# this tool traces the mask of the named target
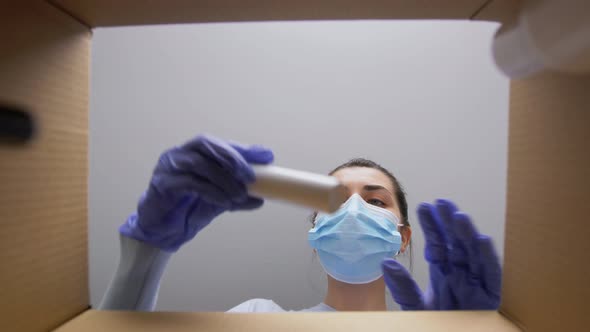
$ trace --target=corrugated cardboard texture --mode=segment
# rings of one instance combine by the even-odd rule
[[[223,1],[155,0],[148,1],[134,0],[49,0],[92,27],[173,23],[240,21],[300,20],[343,19],[469,19],[483,7],[490,0],[422,0],[418,1],[398,0],[307,0],[291,1],[269,0],[227,0]]]
[[[252,331],[262,332],[291,331],[311,332],[316,331],[351,331],[368,332],[416,331],[493,332],[521,331],[496,311],[448,312],[403,312],[389,313],[385,312],[363,313],[289,313],[257,314],[213,313],[171,313],[157,312],[153,313],[100,311],[90,310],[56,330],[62,332],[126,331],[131,332],[171,331],[178,332],[211,331],[237,332]]]
[[[0,102],[20,105],[29,109],[37,119],[38,130],[36,139],[25,145],[0,143],[0,260],[2,267],[0,278],[0,293],[1,331],[40,331],[57,326],[88,307],[87,240],[87,121],[90,33],[86,28],[43,1],[12,1],[10,5],[4,7],[0,14]]]
[[[590,323],[590,311],[588,303],[590,296],[590,266],[589,262],[590,244],[590,140],[590,76],[582,77],[544,74],[531,79],[512,82],[510,104],[508,185],[503,298],[502,311],[530,331],[579,331],[588,330]]]

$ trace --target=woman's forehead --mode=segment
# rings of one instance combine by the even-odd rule
[[[395,191],[389,178],[382,172],[376,169],[367,167],[348,167],[339,170],[332,174],[335,177],[350,190],[360,189],[367,185],[380,185],[386,188],[392,193]]]

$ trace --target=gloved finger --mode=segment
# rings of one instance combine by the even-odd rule
[[[447,240],[442,223],[436,209],[433,205],[426,203],[421,203],[418,208],[417,212],[419,221],[423,231],[425,240],[425,258],[428,262],[437,264],[446,263],[447,259]]]
[[[438,199],[435,204],[438,212],[446,235],[450,245],[453,243],[455,239],[453,235],[452,226],[454,217],[454,213],[458,212],[458,208],[456,206],[452,201],[444,199]]]
[[[243,156],[246,161],[250,163],[261,164],[267,164],[272,163],[274,159],[274,155],[271,150],[260,145],[252,145],[248,146],[233,142],[229,144]]]
[[[227,142],[212,136],[201,135],[185,144],[182,148],[185,149],[199,152],[204,156],[212,160],[221,168],[234,175],[235,178],[244,183],[252,183],[255,179],[254,173],[251,167],[243,156]]]
[[[253,210],[259,208],[263,205],[264,201],[265,200],[256,197],[252,197],[250,196],[245,201],[241,203],[234,203],[230,210],[232,211],[243,210]]]
[[[197,152],[178,149],[173,149],[165,154],[160,163],[163,167],[157,167],[155,173],[190,174],[196,175],[195,179],[203,178],[223,190],[232,201],[237,202],[244,202],[247,198],[247,190],[245,185],[237,180],[229,173],[225,170],[221,168],[213,161]]]
[[[481,279],[484,284],[484,288],[487,290],[490,297],[497,300],[498,306],[500,301],[501,291],[501,286],[502,274],[500,262],[492,241],[490,237],[481,235],[478,241],[479,252],[482,272],[481,273]]]
[[[468,261],[468,257],[467,253],[455,235],[454,224],[455,213],[459,212],[459,210],[454,203],[449,200],[440,199],[436,201],[436,206],[440,216],[447,238],[449,247],[448,254],[448,259],[451,264],[459,266],[467,265]]]
[[[151,183],[151,187],[159,192],[164,194],[169,193],[175,193],[179,194],[184,193],[189,193],[198,195],[208,202],[225,208],[230,208],[232,203],[231,197],[230,197],[220,188],[203,178],[199,178],[192,174],[165,174],[161,176],[160,174],[154,174]]]
[[[384,280],[395,302],[399,304],[402,310],[424,310],[425,306],[422,293],[419,287],[410,274],[402,265],[393,259],[389,258],[382,261],[382,267],[384,274]]]
[[[471,277],[479,277],[479,249],[477,241],[480,235],[467,214],[460,212],[456,212],[454,215],[454,221],[453,225],[454,235],[456,238],[455,247],[460,248],[465,251],[467,258],[467,262],[460,262],[464,265],[467,265]]]

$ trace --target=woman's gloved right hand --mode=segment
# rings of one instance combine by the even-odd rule
[[[210,136],[199,136],[180,147],[172,148],[161,155],[154,171],[148,188],[139,201],[136,213],[132,214],[119,229],[120,234],[144,242],[168,252],[174,252],[191,239],[221,213],[227,211],[256,209],[263,204],[263,200],[248,195],[247,185],[256,179],[250,164],[267,164],[273,161],[273,151],[257,145],[247,146],[227,142]]]

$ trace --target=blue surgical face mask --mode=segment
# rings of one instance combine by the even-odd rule
[[[358,194],[354,194],[345,202],[339,210],[332,214],[319,214],[316,220],[314,228],[308,232],[308,242],[316,250],[324,270],[334,279],[351,284],[362,284],[374,281],[382,276],[381,264],[384,258],[394,256],[401,248],[401,235],[398,231],[399,219],[390,211],[366,203]]]

